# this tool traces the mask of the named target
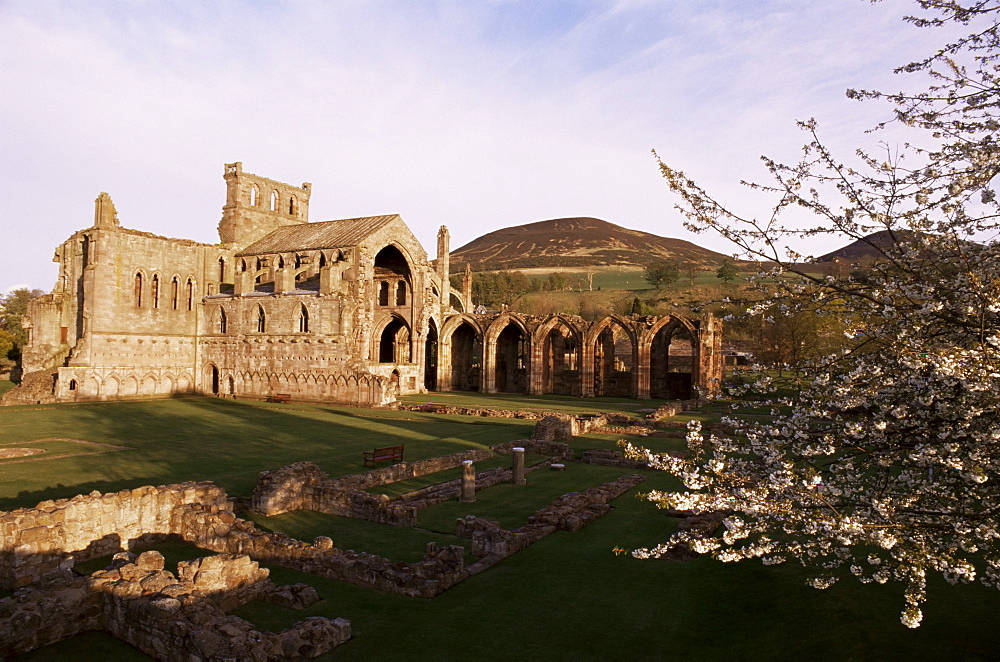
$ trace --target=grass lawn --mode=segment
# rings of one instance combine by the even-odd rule
[[[14,387],[15,385],[14,383],[8,380],[0,380],[0,397],[8,390]]]
[[[401,397],[400,401],[406,404],[439,404],[457,407],[482,408],[535,411],[555,411],[580,415],[604,413],[623,413],[639,418],[663,404],[666,400],[637,400],[625,398],[583,398],[575,396],[557,395],[545,395],[529,396],[522,394],[505,393],[483,394],[468,392],[434,392],[425,394]]]
[[[950,586],[933,577],[923,626],[913,632],[900,625],[901,588],[844,582],[821,592],[806,586],[801,568],[755,563],[723,564],[704,557],[691,562],[641,561],[612,553],[614,547],[652,546],[665,539],[677,525],[647,502],[627,494],[613,503],[614,511],[575,533],[559,532],[433,599],[406,598],[272,566],[272,579],[279,583],[306,582],[316,587],[323,600],[300,613],[254,602],[237,612],[260,627],[280,629],[308,615],[341,616],[351,621],[355,637],[326,657],[332,660],[439,660],[477,655],[491,659],[529,660],[796,659],[995,659],[1000,646],[1000,631],[991,624],[1000,606],[1000,591],[979,586]],[[214,479],[235,495],[249,495],[258,471],[309,458],[335,476],[362,471],[362,450],[403,442],[410,460],[527,437],[533,422],[514,419],[463,418],[430,414],[188,398],[182,400],[0,408],[0,445],[11,445],[44,438],[73,438],[128,447],[103,453],[0,465],[0,509],[96,490],[104,491],[191,479]],[[630,471],[571,463],[563,473],[544,470],[528,474],[528,487],[502,485],[480,492],[476,503],[445,502],[421,512],[417,529],[403,529],[306,512],[256,519],[261,526],[308,540],[328,534],[340,547],[381,554],[397,562],[420,559],[428,542],[469,545],[454,536],[454,520],[470,512],[520,527],[532,512],[565,492],[587,489]],[[87,634],[31,654],[25,659],[143,659],[139,653],[102,634]],[[613,447],[617,435],[587,435],[574,440],[575,449]],[[634,439],[657,450],[681,449],[684,440],[650,437]],[[672,477],[649,471],[649,480],[632,493],[672,487]],[[158,545],[170,562],[200,554],[196,549]]]

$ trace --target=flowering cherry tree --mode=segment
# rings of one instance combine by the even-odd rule
[[[810,584],[821,589],[850,576],[864,582],[904,582],[902,622],[910,628],[920,624],[928,574],[939,573],[951,583],[979,581],[1000,588],[1000,248],[990,241],[1000,225],[992,182],[1000,167],[1000,33],[1000,1],[917,1],[919,15],[905,19],[920,27],[967,25],[966,36],[897,72],[929,81],[918,93],[848,92],[855,98],[888,100],[893,110],[892,122],[917,134],[913,144],[876,154],[860,152],[857,164],[839,161],[820,139],[815,121],[801,123],[809,139],[800,162],[788,165],[765,159],[773,182],[749,186],[775,196],[774,212],[764,219],[743,217],[714,198],[683,173],[660,161],[661,169],[693,231],[717,231],[732,241],[745,258],[755,258],[797,275],[774,282],[754,312],[772,316],[802,307],[837,315],[847,323],[848,347],[802,368],[807,376],[800,393],[771,403],[783,405],[767,422],[727,419],[725,432],[706,434],[696,422],[689,427],[686,456],[659,455],[626,443],[627,454],[680,477],[684,490],[651,493],[648,498],[664,508],[728,513],[720,532],[705,538],[681,531],[659,546],[632,551],[639,558],[657,557],[679,542],[724,561],[758,558],[767,564],[797,561],[811,570]],[[821,277],[797,270],[801,257],[788,249],[798,237],[822,234],[870,242],[880,256],[864,278]]]

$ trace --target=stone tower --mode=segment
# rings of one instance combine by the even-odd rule
[[[442,305],[442,309],[446,310],[450,308],[450,236],[447,227],[442,225],[439,230],[437,237],[437,256],[436,267],[441,283],[442,292],[441,290],[440,300]]]
[[[263,237],[279,227],[307,223],[309,198],[312,184],[303,182],[301,188],[242,171],[242,162],[225,165],[224,177],[227,185],[227,196],[218,230],[222,244],[244,247]]]

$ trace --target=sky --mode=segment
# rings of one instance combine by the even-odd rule
[[[449,226],[452,250],[494,229],[554,218],[589,215],[633,229],[684,239],[729,254],[734,250],[721,238],[686,231],[651,150],[738,209],[766,209],[766,201],[738,184],[741,179],[766,180],[761,154],[793,162],[806,139],[794,122],[815,117],[829,142],[848,150],[880,140],[863,131],[889,115],[887,106],[846,99],[847,87],[898,89],[905,85],[891,69],[929,53],[944,40],[939,31],[911,27],[900,19],[916,7],[911,1],[819,0],[222,0],[207,2],[0,0],[0,294],[17,286],[50,290],[57,276],[54,248],[76,231],[93,225],[93,201],[102,190],[111,194],[123,227],[214,244],[225,195],[223,164],[241,160],[246,171],[296,185],[311,181],[310,221],[399,213],[433,257],[438,227]]]

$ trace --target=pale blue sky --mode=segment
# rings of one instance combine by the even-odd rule
[[[845,87],[899,87],[890,70],[939,45],[941,34],[908,26],[899,19],[915,5],[904,0],[738,0],[504,1],[69,2],[9,0],[0,4],[0,225],[6,250],[0,265],[0,293],[17,284],[48,290],[56,278],[52,249],[74,231],[92,225],[94,197],[110,192],[124,226],[213,244],[224,198],[223,163],[239,160],[249,172],[296,184],[312,181],[311,221],[399,212],[430,251],[438,226],[449,225],[453,249],[492,229],[552,218],[585,215],[731,252],[724,242],[684,231],[650,149],[737,205],[760,205],[736,182],[760,176],[759,154],[793,160],[803,139],[794,120],[816,117],[832,141],[847,148],[877,140],[861,131],[888,114],[883,106],[848,101]]]

